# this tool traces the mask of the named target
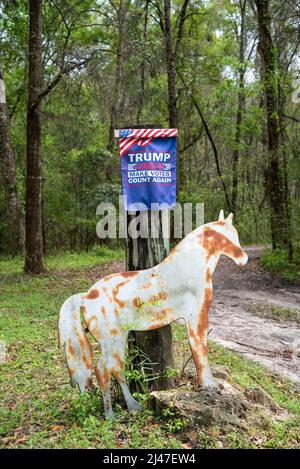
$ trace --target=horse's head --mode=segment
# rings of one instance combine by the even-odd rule
[[[223,209],[220,212],[218,221],[206,225],[206,230],[204,233],[204,245],[210,253],[223,254],[232,259],[240,267],[244,266],[248,260],[248,256],[245,251],[241,248],[237,231],[232,223],[233,219],[233,215],[231,212],[225,220]]]

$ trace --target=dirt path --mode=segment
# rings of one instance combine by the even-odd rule
[[[263,365],[272,371],[290,379],[295,382],[300,382],[300,324],[292,320],[277,320],[249,312],[249,305],[253,311],[256,305],[274,305],[278,307],[290,308],[299,312],[300,319],[300,285],[287,283],[264,271],[259,264],[259,258],[262,248],[250,247],[245,249],[250,257],[248,263],[243,269],[239,269],[233,262],[222,256],[214,276],[214,299],[212,309],[210,313],[210,339]]]

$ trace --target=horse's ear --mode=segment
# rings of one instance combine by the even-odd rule
[[[224,221],[224,213],[223,209],[221,209],[219,215],[218,221]]]
[[[226,223],[227,222],[231,224],[232,224],[233,220],[233,213],[230,213],[226,219]]]

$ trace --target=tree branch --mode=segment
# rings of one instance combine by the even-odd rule
[[[294,121],[298,123],[300,123],[300,120],[292,116],[286,115],[287,114],[282,114],[282,116],[289,119]]]
[[[9,121],[11,121],[13,117],[20,102],[21,98],[24,93],[25,89],[23,85],[22,87],[20,87],[17,93],[17,96],[15,101],[9,113]]]
[[[191,147],[199,140],[204,136],[203,132],[200,132],[200,133],[193,137],[191,141],[188,144],[187,143],[185,147],[181,148],[180,148],[179,152],[180,154],[183,153]]]
[[[41,100],[45,98],[55,87],[60,81],[64,75],[66,75],[72,71],[80,68],[90,62],[98,50],[92,53],[91,56],[84,60],[71,66],[67,67],[67,66],[63,67],[60,71],[42,92],[40,93],[32,107],[33,108],[37,107],[40,104]]]
[[[184,23],[186,19],[186,12],[188,7],[189,1],[190,0],[184,0],[180,11],[178,29],[177,36],[174,53],[174,60],[175,64],[176,64],[183,36]]]
[[[220,166],[219,159],[218,151],[213,138],[203,114],[198,104],[191,91],[186,84],[180,72],[177,72],[183,84],[186,88],[198,113],[208,138],[211,144],[213,151],[216,166],[218,175],[220,179],[224,193],[228,209],[230,210],[231,206],[228,192],[226,183],[223,177]]]

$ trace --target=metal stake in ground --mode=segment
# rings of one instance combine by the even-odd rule
[[[169,237],[164,237],[163,224],[168,222],[168,212],[165,210],[152,212],[148,211],[138,212],[134,213],[128,212],[127,217],[126,261],[127,266],[127,270],[141,270],[149,268],[161,262],[169,253]],[[142,353],[148,357],[151,363],[149,374],[160,376],[148,382],[148,389],[153,390],[166,389],[173,386],[173,378],[168,376],[167,369],[174,369],[173,345],[172,340],[172,330],[170,325],[155,330],[144,332],[131,332],[130,344],[140,349]],[[130,232],[129,228],[130,224],[138,215],[140,223],[148,223],[148,232],[152,237],[134,239],[130,236]],[[128,128],[164,128],[160,125],[148,125],[128,126]]]

